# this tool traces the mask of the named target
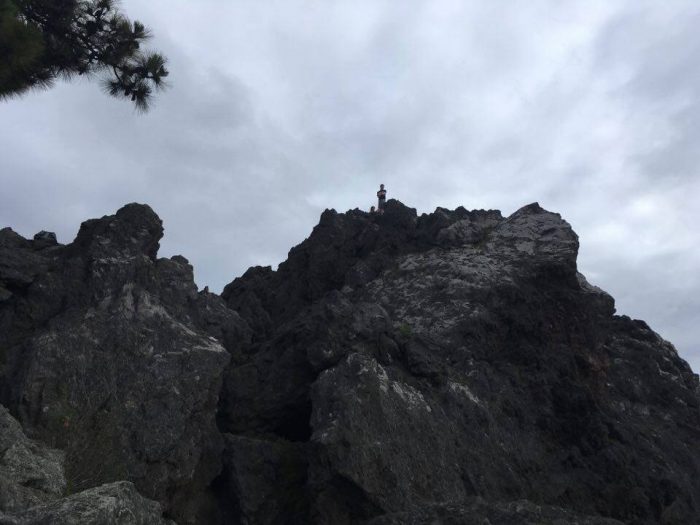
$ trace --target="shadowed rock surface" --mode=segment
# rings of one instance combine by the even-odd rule
[[[163,519],[161,506],[156,502],[148,500],[140,495],[130,482],[117,482],[86,490],[65,498],[33,507],[25,511],[12,516],[0,516],[0,525],[44,525],[48,524],[73,525],[166,525],[174,523]]]
[[[482,525],[486,523],[493,525],[556,525],[565,524],[588,525],[621,525],[620,521],[609,519],[583,516],[555,507],[536,505],[527,501],[519,501],[501,504],[497,502],[487,502],[480,498],[475,498],[467,502],[460,504],[440,504],[418,509],[414,511],[387,515],[370,521],[367,525],[433,525],[437,523],[447,525]]]
[[[628,523],[696,523],[700,504],[700,421],[698,379],[672,347],[641,322],[615,315],[613,298],[587,282],[576,270],[578,237],[561,217],[530,204],[505,219],[496,211],[442,210],[420,217],[397,201],[388,201],[385,215],[325,212],[309,238],[294,249],[277,271],[255,267],[225,288],[222,297],[255,328],[247,359],[232,364],[225,377],[219,426],[235,434],[269,434],[308,445],[308,489],[311,521],[326,523],[353,523],[390,513],[479,497],[496,502],[523,500],[572,510],[572,515],[606,516]],[[561,523],[577,522],[562,513]]]
[[[63,467],[63,455],[60,451],[51,449],[26,437],[19,424],[9,413],[5,407],[0,406],[0,513],[10,513],[62,497],[66,489]]]
[[[106,483],[129,480],[142,495],[161,503],[165,516],[181,523],[301,524],[412,523],[614,524],[694,524],[700,514],[700,390],[697,377],[671,346],[642,322],[615,315],[614,300],[577,273],[578,237],[560,216],[531,203],[505,219],[498,211],[437,210],[421,217],[398,201],[388,201],[384,215],[326,210],[309,238],[293,249],[277,270],[255,266],[227,286],[220,297],[195,287],[191,267],[183,257],[156,258],[162,223],[148,206],[130,204],[111,216],[85,222],[74,242],[64,247],[45,231],[28,241],[7,228],[0,231],[0,398],[30,436],[65,452],[65,470],[69,492],[132,486]],[[84,505],[100,507],[100,495]]]
[[[0,525],[45,525],[49,524],[64,525],[77,524],[110,525],[166,525],[171,522],[162,519],[162,507],[157,503],[140,496],[131,483],[120,482],[102,486],[71,495],[66,495],[67,489],[63,466],[64,456],[62,452],[51,449],[26,437],[19,424],[4,407],[0,406]]]
[[[21,422],[28,435],[65,451],[69,491],[75,492],[111,481],[132,480],[143,495],[161,502],[182,523],[194,522],[209,483],[219,473],[223,443],[214,421],[222,373],[230,357],[221,343],[238,319],[218,298],[196,292],[191,267],[183,257],[155,258],[162,232],[161,221],[148,206],[128,205],[113,215],[84,222],[75,241],[67,246],[46,243],[44,239],[27,241],[7,229],[0,231],[0,284],[6,295],[0,307],[1,400]],[[214,323],[213,336],[208,332],[210,319]]]

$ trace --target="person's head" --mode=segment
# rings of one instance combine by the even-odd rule
[[[384,184],[380,184],[380,189],[383,190],[384,188]]]
[[[375,206],[371,206],[370,212],[374,213],[375,211]]]

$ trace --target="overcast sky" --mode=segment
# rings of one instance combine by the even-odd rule
[[[276,265],[311,231],[323,209],[370,208],[379,182],[386,183],[390,196],[425,213],[442,207],[497,208],[507,215],[531,201],[564,215],[580,236],[579,270],[617,299],[618,312],[643,319],[675,345],[696,371],[700,370],[700,205],[700,97],[700,1],[558,1],[342,1],[124,0],[122,9],[154,30],[151,46],[169,57],[172,83],[148,115],[137,115],[129,103],[107,98],[96,83],[76,82],[0,104],[0,227],[7,225],[27,237],[42,229],[56,231],[60,242],[71,242],[83,220],[112,213],[129,201],[149,203],[165,222],[160,255],[184,254],[194,265],[197,284],[217,291],[251,265]]]

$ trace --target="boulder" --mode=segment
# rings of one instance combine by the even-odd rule
[[[66,488],[63,465],[64,457],[63,453],[26,437],[19,424],[4,406],[0,406],[0,513],[10,513],[23,510],[32,506],[57,499],[64,495]]]
[[[122,481],[103,485],[61,499],[35,506],[25,511],[11,515],[0,514],[0,525],[45,525],[49,524],[72,525],[175,525],[175,523],[161,517],[161,506],[156,502],[148,500],[139,494],[132,483]]]

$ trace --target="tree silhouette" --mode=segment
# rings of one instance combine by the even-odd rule
[[[151,34],[139,21],[132,22],[118,10],[113,0],[0,0],[0,99],[22,94],[32,88],[48,88],[59,78],[70,78],[81,75],[98,76],[109,95],[129,98],[139,110],[146,111],[155,91],[164,88],[164,80],[168,75],[165,58],[157,53],[143,51],[141,47]]]

